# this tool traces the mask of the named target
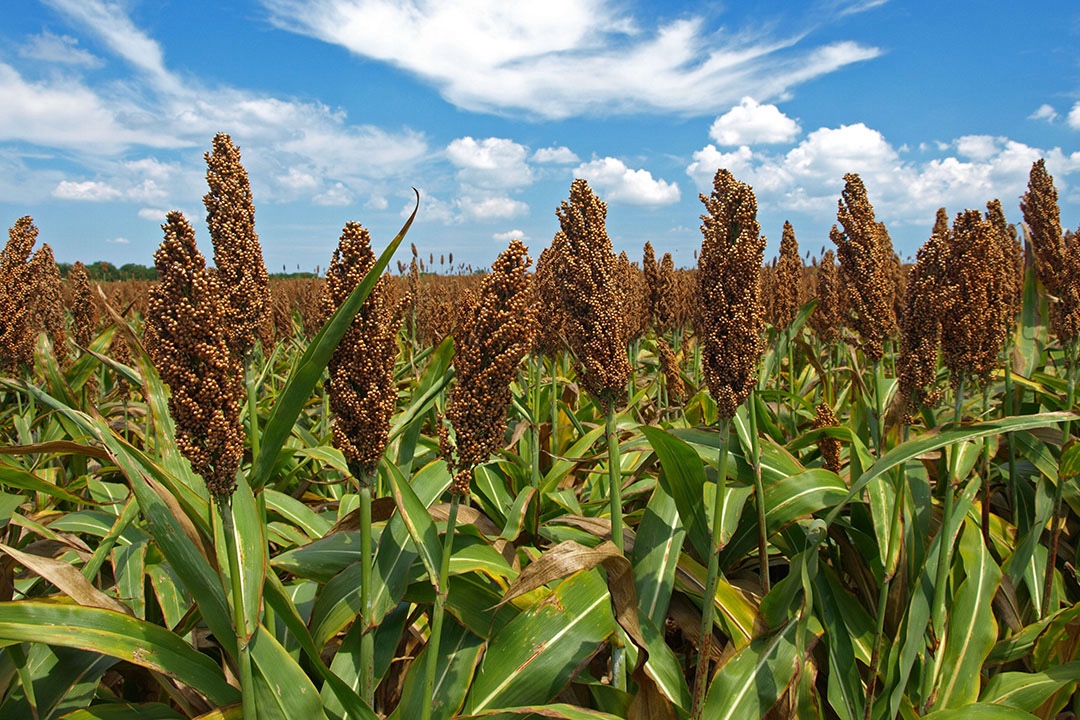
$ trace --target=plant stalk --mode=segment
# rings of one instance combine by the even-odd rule
[[[955,445],[950,448],[951,454],[948,471],[943,488],[943,506],[939,548],[931,610],[932,633],[936,645],[931,670],[924,685],[923,697],[928,698],[939,676],[943,652],[944,629],[946,617],[946,592],[952,558],[953,546],[952,538],[946,537],[954,507],[954,483],[958,482],[960,457],[959,445]],[[962,377],[956,391],[954,414],[954,421],[957,426],[961,425],[965,385],[965,379]]]
[[[424,683],[425,701],[422,705],[422,720],[430,720],[433,707],[439,648],[445,613],[445,608],[448,592],[449,567],[460,498],[459,493],[452,493],[441,557],[440,570],[436,592],[435,603],[432,616],[430,637],[425,651],[428,655]]]
[[[361,599],[362,612],[361,621],[363,625],[360,652],[361,663],[360,686],[360,696],[369,707],[374,708],[374,635],[372,578],[373,568],[372,533],[372,477],[368,476],[360,479],[359,517],[360,525]]]
[[[749,422],[750,460],[754,474],[755,500],[759,530],[758,535],[759,569],[761,580],[763,597],[768,594],[771,588],[771,581],[769,571],[768,542],[768,532],[766,518],[765,497],[761,469],[759,437],[757,427],[757,400],[756,391],[752,390],[747,405]]]
[[[608,404],[605,430],[608,453],[609,479],[609,491],[612,541],[620,553],[624,553],[624,535],[621,492],[622,483],[618,431],[616,421],[616,408],[613,401]],[[625,663],[625,649],[621,644],[617,635],[612,635],[611,679],[615,688],[626,690]]]
[[[236,663],[240,684],[243,720],[257,720],[257,703],[253,678],[252,661],[250,653],[250,638],[246,634],[247,621],[243,595],[239,550],[237,546],[232,502],[230,495],[217,498],[216,506],[221,518],[228,560],[233,606],[233,622],[236,633],[237,652]]]
[[[1045,617],[1049,613],[1061,531],[1061,516],[1063,493],[1063,482],[1060,478],[1055,485],[1053,512],[1051,516],[1051,536],[1043,587],[1043,596],[1040,617]],[[1066,368],[1067,380],[1067,411],[1072,412],[1075,401],[1077,360],[1077,351],[1080,346],[1080,340],[1074,339],[1067,348]],[[1065,421],[1063,425],[1063,432],[1061,450],[1063,454],[1071,436],[1071,421]]]
[[[719,437],[717,487],[714,500],[711,553],[708,562],[707,576],[702,608],[701,642],[694,683],[693,694],[692,717],[696,720],[700,720],[709,681],[709,664],[713,631],[716,592],[719,580],[719,554],[723,547],[722,531],[724,511],[724,497],[726,493],[726,477],[728,461],[728,448],[730,429],[730,417],[721,417],[719,421]]]

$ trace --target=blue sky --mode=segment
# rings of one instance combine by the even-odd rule
[[[359,221],[370,229],[377,247],[389,241],[411,208],[412,186],[422,191],[420,214],[408,238],[425,254],[453,253],[455,261],[487,266],[512,237],[521,237],[536,257],[558,228],[554,212],[575,177],[585,177],[608,205],[608,230],[617,248],[638,260],[646,240],[687,267],[700,244],[698,196],[721,166],[755,187],[760,222],[774,254],[784,220],[792,221],[802,248],[818,255],[833,224],[844,172],[860,172],[901,256],[914,256],[942,205],[954,214],[999,196],[1010,222],[1016,222],[1031,162],[1043,156],[1058,187],[1066,229],[1080,226],[1080,5],[1074,0],[1031,2],[854,0],[703,2],[441,0],[7,0],[0,21],[0,222],[9,228],[20,215],[31,214],[60,261],[152,262],[166,211],[179,208],[194,222],[203,253],[212,254],[203,224],[204,154],[215,132],[230,132],[252,180],[258,230],[270,270],[325,267],[345,221]]]

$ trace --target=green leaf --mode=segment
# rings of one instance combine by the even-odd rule
[[[438,592],[440,562],[442,554],[442,544],[439,540],[437,531],[426,506],[415,493],[407,480],[393,463],[387,463],[387,470],[391,488],[398,511],[397,517],[402,520],[427,571],[429,580]]]
[[[262,434],[260,452],[253,464],[249,477],[250,486],[255,490],[262,488],[269,481],[272,470],[299,415],[303,410],[337,346],[352,322],[354,317],[386,268],[412,223],[419,207],[419,192],[416,190],[417,204],[400,231],[380,255],[373,266],[349,296],[326,322],[306,349],[277,398]]]
[[[1071,683],[1080,681],[1080,662],[1072,662],[1054,666],[1043,672],[1004,672],[991,677],[980,699],[980,703],[988,703],[1004,705],[1028,712],[1035,712],[1049,697]]]
[[[977,423],[944,430],[932,429],[895,447],[884,455],[853,482],[844,500],[836,505],[826,518],[826,523],[832,524],[852,499],[860,493],[870,481],[883,475],[893,468],[932,451],[961,442],[1017,431],[1050,426],[1078,419],[1075,414],[1068,412],[1051,412],[1031,415],[1010,417],[1002,419]]]
[[[674,586],[674,579],[685,535],[675,501],[660,482],[658,483],[639,523],[632,555],[636,590],[641,614],[658,627],[663,627]]]
[[[827,696],[829,704],[841,720],[862,720],[865,703],[865,695],[860,678],[851,634],[845,624],[841,605],[834,596],[833,588],[824,571],[814,578],[814,600],[825,629],[824,638],[828,652]]]
[[[37,642],[86,650],[121,659],[169,676],[199,692],[214,704],[224,705],[239,701],[239,692],[226,681],[219,667],[210,657],[195,650],[175,634],[156,625],[119,613],[98,608],[26,600],[0,603],[0,638],[24,642]]]
[[[660,483],[674,500],[687,535],[700,558],[708,558],[712,548],[712,539],[703,501],[706,479],[704,466],[698,454],[688,443],[661,429],[642,425],[640,429],[656,453],[661,465]]]
[[[475,669],[485,645],[484,641],[456,622],[451,621],[444,624],[439,645],[439,656],[436,663],[435,685],[430,716],[432,720],[448,720],[455,716],[465,699]],[[389,718],[406,720],[421,717],[422,704],[427,702],[424,686],[429,644],[424,649],[413,662],[405,678],[400,703]]]
[[[215,523],[216,547],[220,572],[225,586],[232,587],[229,567],[228,548],[235,548],[237,552],[243,610],[244,636],[249,639],[259,625],[261,612],[263,585],[267,570],[267,546],[262,515],[246,481],[240,473],[236,490],[227,503],[217,505],[221,512],[232,514],[230,523]],[[224,536],[225,529],[231,525],[233,537],[227,541]],[[226,597],[232,606],[233,597],[230,592]],[[216,511],[213,518],[218,519]]]
[[[532,706],[505,708],[500,708],[479,713],[459,716],[463,720],[467,720],[471,718],[483,718],[507,715],[539,716],[561,720],[620,720],[619,716],[561,703],[553,703],[540,706]]]
[[[65,714],[62,720],[184,720],[185,716],[179,714],[168,706],[160,703],[146,703],[137,705],[126,703],[110,703],[112,704],[96,705]]]
[[[942,709],[970,704],[978,700],[979,684],[975,679],[979,677],[985,659],[993,648],[997,637],[997,624],[991,604],[1001,578],[1001,573],[983,542],[981,532],[973,520],[969,518],[960,539],[959,554],[962,559],[966,577],[957,590],[948,610],[948,623],[943,646],[938,652],[943,652],[936,707]]]
[[[548,702],[566,686],[577,667],[597,649],[613,632],[615,625],[611,610],[611,602],[604,583],[595,571],[579,572],[561,582],[547,598],[517,616],[492,638],[473,682],[465,708],[465,713],[476,713],[494,708]]]
[[[77,496],[66,490],[42,479],[27,471],[0,461],[0,483],[9,488],[16,488],[33,492],[38,492],[79,505],[87,504],[86,500]]]
[[[715,720],[726,720],[763,717],[784,693],[794,677],[797,659],[795,641],[799,623],[793,621],[771,636],[757,638],[737,653],[721,667],[710,684],[702,716]]]
[[[265,627],[259,626],[250,643],[251,657],[253,661],[257,700],[260,717],[276,717],[288,720],[299,718],[317,720],[326,719],[319,693],[306,673]]]
[[[1035,715],[1012,708],[1000,705],[978,703],[950,709],[934,712],[925,716],[925,720],[1035,720]]]

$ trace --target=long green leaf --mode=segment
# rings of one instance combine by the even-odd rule
[[[663,627],[672,593],[677,566],[685,535],[675,501],[660,482],[658,483],[639,523],[632,555],[636,590],[641,614],[650,619],[655,626]]]
[[[940,709],[963,706],[977,701],[979,694],[978,679],[985,659],[992,649],[997,637],[997,624],[991,604],[1001,578],[1001,573],[983,542],[981,532],[970,517],[960,538],[959,552],[962,559],[966,577],[959,587],[949,608],[947,630],[945,634],[943,652],[936,707]]]
[[[710,684],[702,716],[715,720],[737,720],[763,717],[784,693],[794,677],[796,666],[796,636],[799,622],[791,621],[773,635],[756,639],[730,659],[717,673]]]
[[[711,552],[712,539],[703,501],[706,480],[705,469],[696,451],[686,442],[663,430],[642,425],[640,429],[656,453],[662,468],[660,482],[674,500],[687,535],[699,558],[708,558]]]
[[[239,692],[226,681],[218,665],[208,656],[198,652],[173,633],[156,625],[119,613],[98,608],[25,600],[16,602],[0,603],[0,638],[25,642],[37,642],[92,651],[127,661],[169,676],[203,694],[214,704],[230,704],[239,700]]]
[[[334,351],[352,322],[354,317],[386,268],[412,223],[419,208],[419,191],[416,206],[399,232],[377,259],[374,265],[345,301],[326,322],[303,354],[277,398],[262,434],[260,452],[251,469],[248,482],[254,491],[260,489],[269,481],[272,470],[283,447],[292,430],[297,418],[307,403]]]
[[[466,701],[465,712],[473,714],[494,708],[548,702],[564,688],[574,671],[614,630],[615,624],[606,587],[595,571],[579,572],[561,582],[548,598],[514,618],[491,640]]]
[[[436,665],[436,674],[431,713],[432,720],[448,720],[455,716],[465,699],[472,677],[485,645],[482,640],[458,623],[453,621],[445,623],[439,644],[439,655]],[[421,716],[421,704],[428,701],[423,688],[429,645],[425,647],[412,664],[404,682],[401,701],[391,716],[391,720],[407,720]]]
[[[439,592],[439,566],[442,553],[442,544],[439,540],[435,525],[426,507],[397,467],[393,464],[387,464],[388,476],[395,502],[398,508],[398,515],[404,523],[426,569],[431,583]]]
[[[935,429],[898,445],[883,456],[853,482],[844,500],[836,505],[826,518],[826,523],[831,525],[851,500],[859,494],[871,480],[883,475],[893,468],[932,451],[961,442],[1022,430],[1051,426],[1065,422],[1078,420],[1078,416],[1070,412],[1052,412],[1023,416],[1018,416],[967,425],[957,428],[940,431]]]

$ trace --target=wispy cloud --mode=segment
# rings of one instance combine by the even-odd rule
[[[303,199],[322,204],[344,204],[356,197],[374,199],[381,180],[398,177],[431,155],[425,135],[407,128],[391,132],[371,125],[351,123],[344,112],[315,102],[276,97],[236,87],[208,85],[170,70],[161,45],[133,23],[121,4],[102,0],[43,0],[47,4],[93,36],[135,72],[121,82],[91,84],[76,72],[63,73],[63,68],[82,69],[89,61],[71,38],[43,33],[22,48],[40,60],[52,59],[59,70],[33,80],[11,65],[0,63],[0,141],[15,141],[76,153],[90,177],[69,177],[59,197],[70,197],[74,187],[90,182],[102,182],[117,188],[127,188],[132,169],[120,161],[121,155],[150,151],[183,150],[199,153],[216,131],[228,131],[240,146],[261,200],[291,201]],[[141,194],[135,189],[122,189],[118,198],[176,202],[190,188],[185,178],[171,176],[151,178]],[[299,177],[310,178],[309,184],[298,182]]]
[[[47,63],[88,68],[98,68],[104,64],[102,60],[88,51],[78,47],[78,39],[67,35],[57,35],[47,31],[31,37],[18,48],[18,55],[23,58]]]
[[[546,118],[564,118],[577,115],[651,112],[699,115],[732,105],[747,94],[765,100],[781,96],[799,84],[851,64],[876,57],[880,50],[848,41],[812,46],[802,33],[779,37],[743,32],[730,33],[707,26],[701,17],[684,17],[645,29],[637,19],[624,14],[609,0],[551,0],[542,4],[508,3],[501,0],[420,0],[406,4],[390,0],[262,0],[279,29],[302,33],[404,69],[434,85],[448,101],[471,111],[520,112]]]

